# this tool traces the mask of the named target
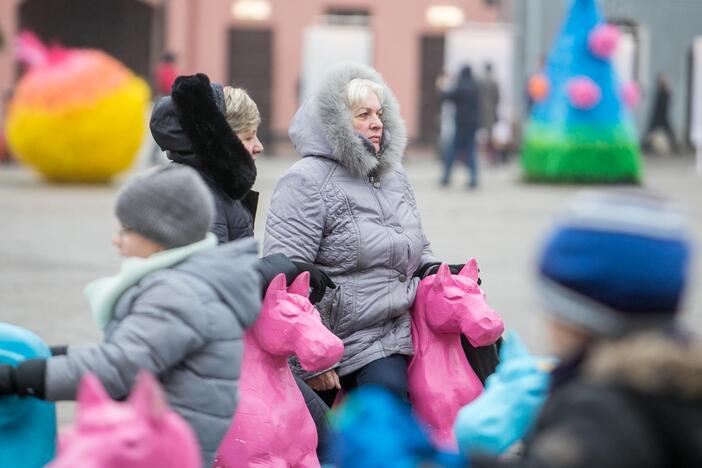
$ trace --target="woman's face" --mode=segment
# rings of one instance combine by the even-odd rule
[[[256,159],[259,154],[263,152],[263,146],[257,136],[257,127],[249,130],[237,133],[237,136],[241,141],[254,160]]]
[[[352,124],[354,129],[361,135],[368,139],[373,145],[376,153],[380,152],[380,146],[382,138],[383,124],[381,119],[382,115],[382,109],[377,96],[374,92],[369,92],[366,100],[359,106],[352,110],[353,121]]]
[[[123,226],[114,236],[112,240],[113,245],[118,249],[118,253],[124,257],[134,257],[147,258],[157,252],[164,250],[163,246],[154,242],[138,233]]]

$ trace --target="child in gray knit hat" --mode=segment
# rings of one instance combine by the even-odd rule
[[[61,355],[24,361],[16,369],[0,366],[0,396],[12,394],[55,400],[74,400],[81,377],[89,372],[96,374],[112,397],[123,398],[127,396],[140,369],[146,369],[158,378],[172,407],[190,424],[197,436],[202,452],[203,466],[211,466],[217,448],[229,425],[235,409],[244,330],[254,322],[260,310],[261,278],[257,270],[257,242],[251,238],[218,246],[215,236],[208,232],[213,218],[213,200],[209,190],[195,170],[186,166],[174,165],[149,171],[128,181],[118,193],[115,212],[122,227],[112,241],[125,258],[119,274],[92,282],[86,289],[94,318],[104,332],[103,343],[90,346],[68,346]]]
[[[115,215],[123,226],[113,240],[121,255],[126,256],[147,257],[156,252],[181,247],[201,241],[206,238],[214,216],[214,201],[208,188],[195,171],[183,166],[172,165],[154,169],[129,181],[118,193],[115,209]]]

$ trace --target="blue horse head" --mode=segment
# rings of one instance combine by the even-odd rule
[[[8,396],[0,398],[0,466],[7,468],[26,468],[43,466],[53,458],[55,452],[56,436],[56,419],[55,404],[29,397]],[[5,323],[0,323],[0,364],[8,364],[16,366],[23,360],[35,358],[47,358],[51,355],[48,347],[38,336],[25,329]]]

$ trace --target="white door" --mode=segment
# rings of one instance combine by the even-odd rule
[[[357,62],[368,65],[372,65],[372,33],[368,27],[353,25],[330,25],[323,24],[310,26],[305,29],[303,42],[302,73],[300,86],[301,102],[314,91],[327,70],[331,65],[342,62]]]
[[[633,34],[629,32],[622,31],[616,48],[612,60],[618,78],[620,83],[625,84],[632,81],[637,81],[637,72],[636,68],[637,62],[637,47],[635,38]]]
[[[702,36],[695,39],[693,46],[692,85],[691,108],[690,139],[696,148],[697,156],[697,169],[699,174],[702,175]]]

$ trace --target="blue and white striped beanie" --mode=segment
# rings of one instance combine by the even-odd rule
[[[558,219],[547,240],[539,260],[539,275],[542,298],[548,312],[567,322],[603,336],[614,336],[624,333],[629,329],[672,321],[678,309],[688,276],[688,265],[691,254],[691,243],[686,216],[669,202],[644,191],[613,191],[609,192],[584,192],[578,195]]]

